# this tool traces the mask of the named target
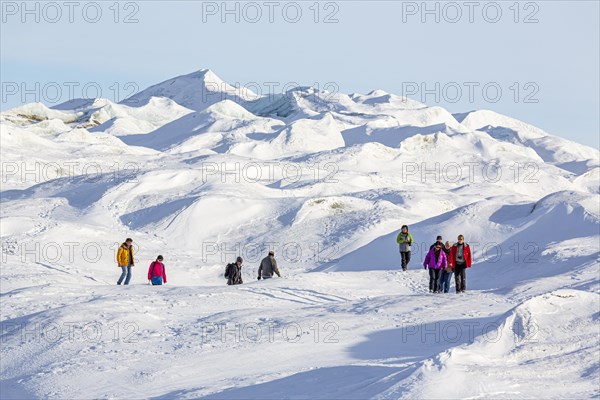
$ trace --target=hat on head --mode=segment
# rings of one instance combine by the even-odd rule
[[[238,262],[242,263],[243,261],[242,257],[238,256],[236,260],[236,262]]]
[[[163,260],[163,256],[162,255],[158,255],[157,258],[157,260]]]
[[[442,236],[440,235],[438,235],[436,239],[436,241],[442,241]]]
[[[274,250],[273,252],[272,250],[268,252],[269,257],[270,256],[274,256]]]

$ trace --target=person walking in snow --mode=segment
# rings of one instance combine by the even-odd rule
[[[227,284],[230,285],[234,285],[243,284],[242,276],[242,272],[241,268],[242,268],[243,261],[242,257],[238,256],[235,263],[231,263],[227,265],[225,272],[224,277],[228,279]]]
[[[278,269],[276,261],[274,255],[274,251],[269,251],[268,256],[263,259],[260,264],[258,271],[258,280],[263,279],[269,279],[273,277],[273,273],[277,274],[278,277],[282,277]]]
[[[438,235],[436,239],[436,242],[430,246],[429,250],[430,250],[435,247],[436,244],[439,243],[442,245],[442,250],[444,247],[443,240],[441,235]]]
[[[124,285],[128,285],[132,276],[131,269],[134,265],[134,259],[132,242],[133,242],[131,238],[127,238],[124,243],[122,243],[117,252],[117,261],[118,267],[122,269],[121,275],[116,284],[120,286],[124,279],[125,279]]]
[[[425,258],[423,265],[425,269],[429,268],[429,293],[439,293],[439,282],[440,274],[443,269],[447,267],[447,260],[446,253],[442,249],[442,245],[439,241],[433,248],[431,248]]]
[[[148,281],[153,285],[162,285],[163,283],[167,283],[166,269],[163,263],[163,255],[158,255],[155,261],[150,264],[148,272]]]
[[[452,273],[452,269],[449,264],[442,270],[440,278],[439,287],[439,291],[444,293],[448,293],[450,288]],[[442,247],[442,250],[446,255],[449,261],[450,249],[451,251],[451,245],[449,241],[446,241],[444,247]]]
[[[470,268],[472,263],[472,257],[469,245],[464,242],[464,237],[462,234],[458,236],[458,242],[453,245],[450,251],[450,265],[454,271],[455,277],[456,293],[462,293],[466,292],[466,268]]]
[[[407,270],[411,255],[411,245],[413,241],[413,236],[409,233],[407,225],[403,225],[400,232],[397,236],[397,242],[399,246],[399,250],[401,257],[401,266],[403,271]]]

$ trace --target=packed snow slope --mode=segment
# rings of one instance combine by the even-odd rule
[[[598,150],[554,136],[524,122],[486,110],[455,114],[380,90],[349,95],[302,87],[264,97],[222,81],[210,70],[202,70],[154,85],[118,104],[105,99],[79,99],[51,108],[35,102],[0,113],[2,173],[0,235],[2,244],[0,398],[223,398],[227,399],[572,398],[600,398],[600,201],[600,158]],[[474,252],[474,265],[467,272],[467,293],[428,294],[428,275],[421,263],[437,234],[452,242],[462,233]],[[134,239],[135,263],[130,286],[117,286],[116,249],[127,236]],[[402,224],[408,224],[415,241],[408,272],[400,272],[396,236]],[[161,287],[147,286],[147,267],[159,253],[164,256],[169,283]],[[283,277],[257,281],[257,267],[268,250],[274,250]],[[226,286],[224,267],[239,255],[244,258],[243,286]]]

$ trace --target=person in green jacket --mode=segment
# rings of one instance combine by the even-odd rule
[[[402,270],[405,271],[407,270],[411,255],[411,245],[413,242],[413,236],[409,233],[407,225],[403,225],[400,232],[397,237],[397,242],[399,246],[399,250],[401,255],[401,262]]]

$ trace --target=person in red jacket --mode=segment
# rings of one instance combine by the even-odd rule
[[[458,242],[453,245],[450,251],[449,262],[455,274],[456,293],[464,293],[466,290],[466,268],[470,268],[472,263],[472,258],[469,245],[464,242],[464,237],[462,234],[458,236]]]
[[[167,283],[166,271],[165,266],[162,261],[163,261],[163,255],[158,255],[157,260],[151,263],[148,272],[148,278],[149,282],[153,285],[162,285],[163,283]]]

